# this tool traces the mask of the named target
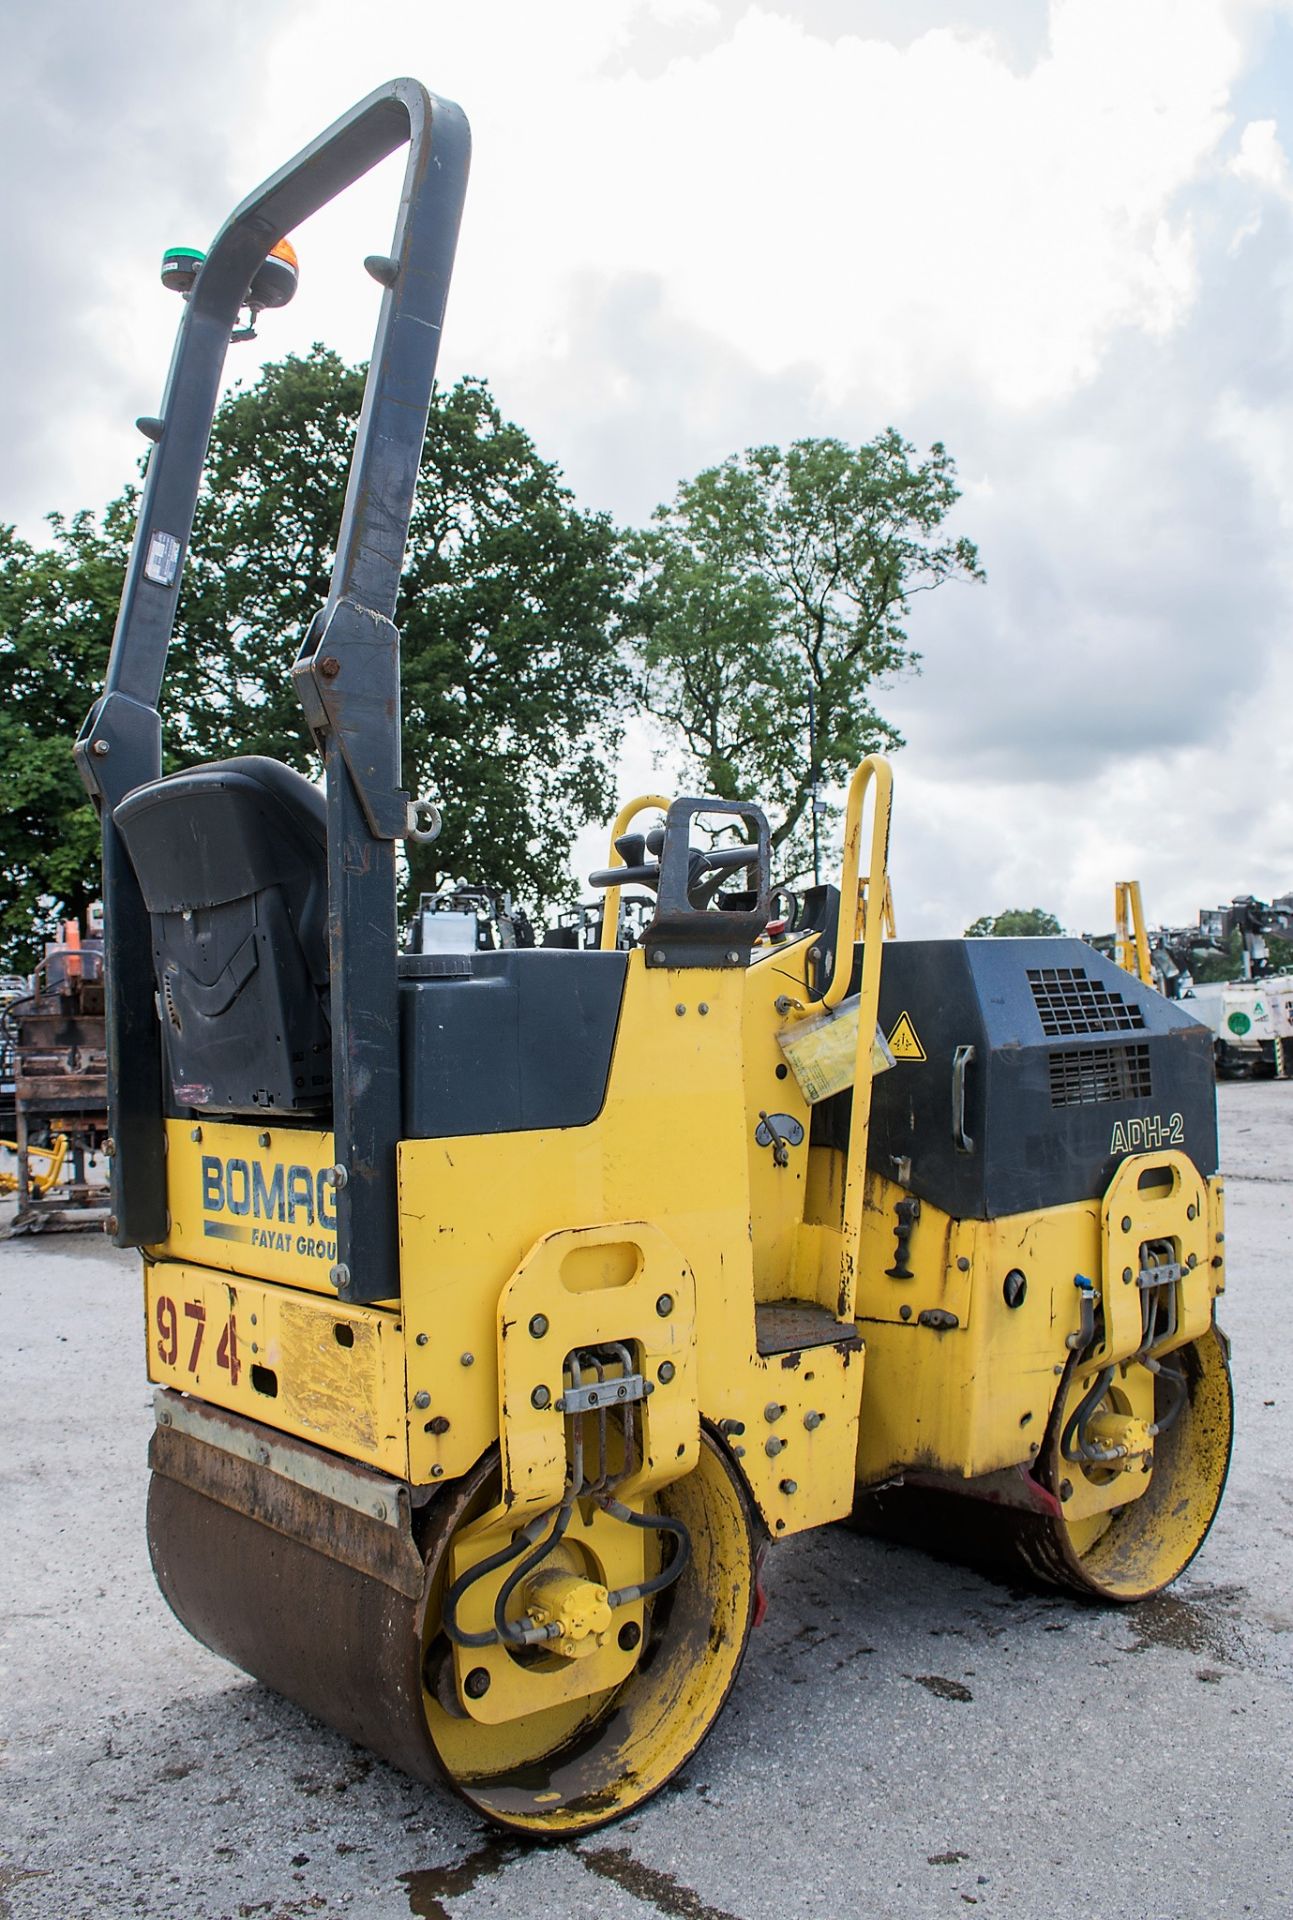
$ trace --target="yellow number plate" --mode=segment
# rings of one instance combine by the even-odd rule
[[[149,1378],[403,1477],[407,1477],[407,1415],[402,1327],[398,1316],[385,1310],[343,1305],[288,1288],[231,1278],[187,1264],[155,1262],[146,1267]]]

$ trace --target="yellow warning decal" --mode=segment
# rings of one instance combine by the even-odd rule
[[[896,1061],[924,1062],[927,1058],[908,1013],[903,1011],[888,1036],[888,1046]]]

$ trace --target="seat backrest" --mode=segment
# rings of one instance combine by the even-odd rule
[[[323,1114],[331,1105],[331,1054],[328,987],[326,808],[323,793],[298,774],[268,757],[243,756],[163,778],[132,791],[112,814],[136,873],[151,921],[158,1005],[173,1100],[181,1108],[233,1114]]]

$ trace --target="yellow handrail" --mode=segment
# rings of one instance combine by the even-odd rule
[[[625,865],[616,848],[616,841],[627,831],[630,824],[639,813],[649,808],[659,808],[667,813],[671,802],[667,798],[654,794],[646,794],[626,802],[617,815],[611,831],[608,868]],[[621,888],[617,885],[605,889],[600,951],[615,951],[618,938]]]
[[[873,1072],[872,1062],[878,1017],[882,948],[885,935],[894,937],[894,915],[888,868],[893,783],[891,767],[881,755],[870,755],[855,769],[848,792],[841,887],[841,902],[832,979],[821,1000],[798,1009],[802,1018],[836,1007],[849,991],[854,945],[860,937],[864,943],[842,1229],[856,1272],[861,1233]],[[875,788],[866,879],[861,874],[864,810],[868,789]]]

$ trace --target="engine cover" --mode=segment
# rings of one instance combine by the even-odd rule
[[[1101,1196],[1125,1155],[1169,1146],[1185,1150],[1203,1175],[1213,1174],[1218,1163],[1212,1036],[1203,1024],[1077,939],[986,939],[895,943],[885,946],[879,1016],[898,1063],[874,1082],[868,1165],[958,1218],[992,1218]],[[817,1121],[816,1138],[847,1124],[847,1095]]]

